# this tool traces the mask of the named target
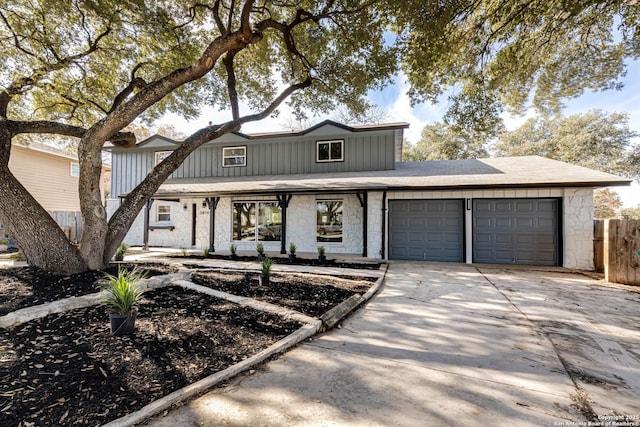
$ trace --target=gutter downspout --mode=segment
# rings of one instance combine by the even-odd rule
[[[363,209],[363,251],[362,256],[367,258],[368,254],[368,196],[368,192],[365,191],[361,193],[357,193],[357,196],[360,202],[360,204]]]
[[[384,190],[382,200],[382,211],[381,238],[382,243],[381,248],[381,259],[384,260],[386,259],[386,212],[387,192],[388,191]]]

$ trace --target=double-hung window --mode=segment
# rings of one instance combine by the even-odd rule
[[[75,177],[79,177],[80,175],[80,170],[79,163],[73,162],[70,165],[70,176]]]
[[[156,210],[156,221],[159,222],[170,222],[171,220],[171,210],[169,205],[157,205]]]
[[[237,147],[224,147],[222,152],[223,156],[223,167],[246,166],[246,146],[239,146]]]
[[[333,140],[329,141],[317,141],[317,149],[316,151],[317,155],[316,162],[337,162],[344,161],[344,140]]]

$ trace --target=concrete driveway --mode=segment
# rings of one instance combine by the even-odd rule
[[[381,293],[337,329],[315,338],[253,372],[240,376],[225,388],[211,392],[149,423],[154,426],[336,426],[397,426],[480,425],[509,426],[573,425],[613,414],[628,416],[640,426],[640,294],[616,287],[603,286],[599,281],[568,272],[454,264],[393,262]]]

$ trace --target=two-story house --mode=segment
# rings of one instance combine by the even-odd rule
[[[401,162],[403,132],[409,125],[405,123],[353,127],[326,121],[303,131],[249,135],[232,133],[205,144],[192,154],[159,189],[133,225],[125,240],[128,244],[196,248],[227,251],[232,243],[242,250],[254,252],[257,243],[262,242],[267,251],[285,252],[290,242],[294,242],[300,252],[315,252],[318,246],[325,246],[327,254],[349,254],[378,259],[426,260],[477,263],[507,263],[592,268],[593,212],[593,189],[600,186],[628,185],[629,181],[616,176],[535,156],[451,161]],[[180,143],[161,136],[153,136],[130,149],[112,148],[112,199],[108,201],[108,212],[112,213],[118,206],[120,197],[132,190],[155,165]]]
[[[80,200],[78,191],[79,175],[79,165],[77,156],[52,146],[36,142],[32,142],[27,145],[16,144],[12,145],[9,163],[9,169],[20,182],[29,192],[54,218],[68,233],[71,238],[79,238],[81,231]],[[100,185],[102,195],[104,200],[110,187],[110,166],[104,164]],[[4,227],[0,225],[0,234],[4,233]],[[11,218],[6,218],[9,223]]]

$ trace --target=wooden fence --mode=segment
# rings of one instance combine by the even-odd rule
[[[82,232],[82,218],[80,212],[68,211],[50,211],[48,212],[65,233],[72,242],[76,242],[80,239]]]
[[[640,285],[640,220],[625,220],[609,219],[607,220],[594,222],[594,264],[597,271],[605,271],[605,281],[633,285]]]

